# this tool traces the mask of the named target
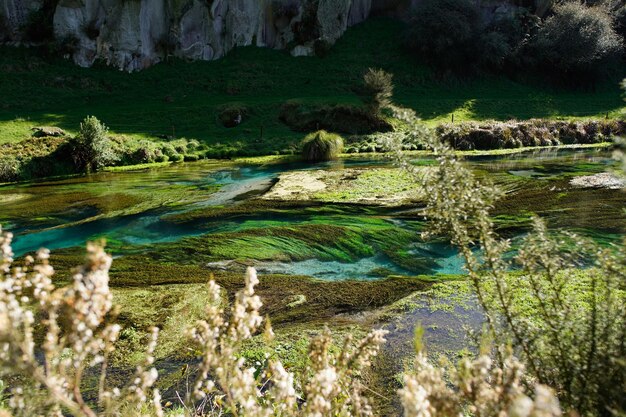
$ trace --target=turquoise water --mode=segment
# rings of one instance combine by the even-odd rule
[[[15,234],[13,249],[18,257],[41,247],[57,249],[81,246],[88,240],[103,237],[115,248],[117,256],[163,242],[176,242],[184,238],[262,227],[268,228],[324,221],[335,221],[332,217],[316,215],[315,210],[304,213],[292,212],[281,214],[253,213],[242,216],[227,215],[198,222],[175,223],[163,220],[167,216],[207,207],[226,208],[252,201],[272,187],[281,172],[307,169],[334,169],[388,165],[385,161],[347,160],[311,166],[289,165],[251,166],[212,162],[174,165],[140,172],[104,173],[85,177],[0,187],[0,222]],[[622,210],[626,204],[623,191],[574,189],[567,186],[568,178],[602,172],[613,165],[609,152],[592,150],[580,151],[555,151],[551,150],[509,156],[473,158],[467,162],[480,175],[485,175],[506,189],[510,207],[505,209],[507,216],[528,216],[528,210],[535,209],[558,228],[580,231],[609,241],[617,239],[624,231]],[[381,252],[349,262],[309,259],[296,262],[265,262],[258,265],[260,270],[329,279],[357,278],[377,279],[376,269],[399,275],[415,273],[395,263]],[[422,272],[451,274],[463,272],[463,263],[454,250],[447,245],[422,242],[416,232],[415,239],[408,251],[431,265]],[[419,209],[403,208],[399,210],[377,211],[371,215],[407,230],[420,230],[420,223],[406,214]],[[430,163],[426,158],[415,161],[421,165]],[[340,213],[338,218],[349,217],[351,212]],[[522,234],[513,227],[507,233]]]

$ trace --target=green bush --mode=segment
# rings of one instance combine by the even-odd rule
[[[190,162],[197,161],[200,159],[199,155],[193,154],[189,154],[184,156],[184,161],[186,162]]]
[[[368,110],[374,115],[378,115],[383,108],[388,107],[392,104],[391,100],[393,95],[393,75],[381,69],[377,69],[369,68],[364,76],[364,84],[359,95]]]
[[[481,26],[481,20],[478,7],[469,0],[423,0],[415,9],[409,24],[407,36],[408,46],[416,52],[420,58],[433,65],[451,70],[467,68],[469,64],[475,62],[478,55]]]
[[[18,181],[20,174],[20,162],[15,157],[9,156],[5,156],[0,158],[0,182],[9,182]]]
[[[320,130],[306,136],[302,143],[302,156],[305,161],[310,162],[315,162],[328,161],[337,158],[339,154],[343,151],[343,141],[342,137],[336,134]]]
[[[169,157],[171,162],[180,162],[184,160],[184,156],[180,154],[176,153],[177,154],[174,154]]]
[[[30,12],[28,16],[28,20],[24,28],[24,32],[25,38],[29,41],[39,43],[46,42],[54,40],[53,19],[54,10],[49,10],[50,8],[43,7],[42,9]]]
[[[245,106],[237,105],[228,105],[220,110],[218,115],[219,123],[224,127],[229,128],[233,128],[238,126],[247,118],[248,114],[248,110]]]
[[[140,164],[151,163],[156,162],[158,157],[163,155],[160,150],[155,150],[147,146],[142,146],[137,149],[133,151],[129,158],[128,162],[132,164]]]
[[[288,101],[282,105],[279,116],[279,119],[293,130],[301,132],[309,132],[322,129],[345,134],[367,134],[377,132],[387,132],[394,129],[388,122],[364,108],[351,105],[315,106],[306,106],[296,101]]]
[[[529,39],[537,30],[540,19],[527,8],[521,7],[511,13],[496,13],[491,20],[482,18],[480,6],[471,0],[423,0],[414,11],[409,23],[406,38],[407,45],[424,61],[441,69],[455,73],[470,72],[480,68],[497,71],[508,68],[520,68],[527,69],[526,48]]]
[[[605,8],[600,6],[590,7],[574,2],[558,5],[554,11],[554,15],[548,18],[539,30],[533,42],[533,48],[538,64],[547,72],[562,78],[567,82],[581,82],[598,78],[610,65],[620,57],[623,47],[622,40],[619,35],[614,31],[612,19]]]
[[[484,150],[540,146],[554,146],[562,144],[590,144],[604,142],[626,133],[626,123],[619,121],[598,121],[594,120],[584,121],[553,121],[538,119],[533,120],[500,122],[495,121],[467,122],[439,125],[435,130],[439,138],[454,149],[465,150]]]
[[[611,10],[611,14],[613,18],[614,22],[614,26],[617,33],[624,39],[626,39],[626,4],[622,1],[614,1]]]
[[[163,154],[171,159],[173,156],[178,154],[178,153],[172,144],[165,144],[161,146],[161,151]]]
[[[319,24],[317,16],[319,0],[311,0],[305,4],[300,21],[295,23],[292,27],[295,42],[299,44],[304,44],[320,37]]]
[[[112,147],[112,143],[108,136],[108,128],[94,116],[88,116],[81,124],[78,136],[71,141],[70,145],[72,158],[74,162],[76,169],[80,171],[96,171],[120,159]]]

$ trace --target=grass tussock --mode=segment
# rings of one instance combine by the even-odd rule
[[[336,134],[320,130],[305,137],[302,143],[302,158],[307,162],[321,162],[336,159],[343,150],[343,138]]]

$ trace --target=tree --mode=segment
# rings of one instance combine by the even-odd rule
[[[373,115],[379,115],[381,109],[388,107],[392,104],[391,100],[393,95],[393,75],[381,69],[375,69],[369,68],[364,76],[364,85],[360,93],[361,99],[369,111]]]
[[[622,40],[619,35],[614,31],[612,19],[605,8],[601,6],[588,7],[576,2],[566,2],[555,7],[554,14],[545,21],[535,37],[533,45],[537,60],[546,71],[557,71],[559,77],[566,77],[566,81],[578,82],[597,78],[614,61],[620,58],[623,47]]]
[[[119,159],[119,157],[112,147],[112,143],[108,136],[108,128],[99,120],[93,116],[87,116],[81,124],[78,136],[70,143],[72,158],[77,169],[82,172],[88,172],[97,171]]]
[[[476,58],[479,51],[478,39],[480,38],[481,24],[480,14],[476,5],[467,0],[423,0],[417,7],[411,19],[407,36],[408,46],[416,52],[420,58],[431,64],[444,69],[455,70],[468,67],[468,63],[476,62]]]

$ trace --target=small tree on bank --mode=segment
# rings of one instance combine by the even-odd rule
[[[555,7],[554,15],[547,19],[536,35],[533,43],[533,47],[538,63],[551,72],[555,70],[560,77],[565,77],[565,81],[574,82],[588,81],[596,78],[613,62],[619,59],[623,49],[623,41],[613,28],[613,21],[606,8],[599,6],[591,7],[575,2],[567,2]]]
[[[364,84],[360,93],[361,99],[371,114],[378,115],[383,108],[388,107],[392,104],[393,88],[393,75],[381,69],[377,69],[369,68],[364,76]]]
[[[87,116],[81,124],[79,134],[70,143],[72,158],[77,169],[82,172],[90,172],[97,171],[108,165],[109,165],[120,159],[112,147],[112,143],[108,136],[108,128],[99,120],[94,116]]]

